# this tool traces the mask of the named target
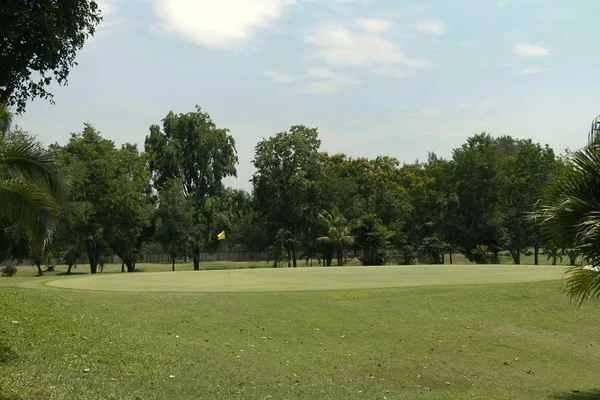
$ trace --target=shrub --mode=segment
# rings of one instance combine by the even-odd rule
[[[486,264],[490,263],[490,258],[488,252],[488,246],[486,245],[477,245],[475,249],[472,249],[471,253],[472,259],[475,263],[480,264]]]
[[[9,265],[2,268],[1,271],[2,276],[7,277],[12,277],[17,273],[17,269],[15,266]]]

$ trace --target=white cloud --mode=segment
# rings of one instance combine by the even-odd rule
[[[484,99],[477,104],[477,108],[484,110],[490,109],[496,106],[496,101],[492,99]]]
[[[345,74],[338,74],[328,79],[317,80],[310,82],[302,87],[299,91],[304,93],[323,94],[331,94],[338,93],[348,88],[361,84],[362,81],[353,78]]]
[[[295,76],[272,70],[263,72],[263,75],[278,83],[283,84],[297,83],[296,90],[301,93],[330,94],[341,92],[345,89],[361,84],[362,82],[348,74],[342,73],[337,73],[327,68],[321,67],[314,67],[308,69],[305,73]]]
[[[443,35],[447,32],[447,28],[444,22],[436,20],[427,21],[422,23],[417,26],[417,30],[428,33],[436,35]]]
[[[390,66],[381,66],[383,67],[376,68],[373,72],[374,74],[396,78],[404,78],[408,77],[411,73],[411,71],[409,71],[402,69],[397,68]]]
[[[296,78],[290,75],[282,73],[277,71],[271,70],[263,72],[263,75],[268,77],[273,80],[273,81],[278,83],[285,84],[290,83],[296,80]]]
[[[310,78],[323,79],[330,79],[334,77],[336,75],[332,71],[326,68],[320,67],[314,67],[316,68],[311,68],[307,71],[306,76]]]
[[[105,17],[111,14],[114,10],[114,5],[108,0],[96,0],[96,4],[97,3],[103,17],[104,16]]]
[[[547,68],[533,67],[527,67],[529,68],[525,68],[520,71],[520,74],[535,74],[547,72],[551,71],[552,70]]]
[[[521,43],[516,45],[513,49],[514,53],[515,53],[523,57],[529,57],[544,56],[549,54],[550,50],[544,46],[526,43]]]
[[[357,31],[356,26],[364,30],[364,20],[356,20],[353,27],[343,24],[331,24],[319,27],[304,39],[318,48],[314,56],[329,65],[341,67],[368,67],[377,68],[401,65],[410,68],[425,68],[431,64],[428,60],[412,58],[408,57],[402,49],[394,42],[382,36],[382,28],[390,29],[391,25],[384,25],[382,20],[378,24],[372,23],[371,28],[378,26],[380,30]]]
[[[285,6],[295,3],[296,0],[161,0],[157,0],[157,11],[163,23],[163,28],[167,31],[177,34],[195,43],[205,46],[221,48],[235,48],[251,39],[257,28],[267,26],[282,15]]]
[[[385,32],[390,30],[393,26],[391,22],[379,19],[368,19],[364,18],[362,19],[358,19],[355,21],[357,25],[368,32],[376,34]]]

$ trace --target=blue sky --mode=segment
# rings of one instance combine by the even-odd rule
[[[33,101],[16,123],[47,143],[67,142],[70,132],[80,132],[87,121],[116,143],[133,142],[142,145],[150,125],[158,123],[169,111],[188,112],[199,104],[220,127],[229,128],[236,140],[239,156],[238,179],[226,182],[236,187],[249,188],[255,143],[297,124],[319,127],[323,151],[359,156],[389,155],[406,162],[426,159],[429,150],[446,157],[468,137],[483,130],[495,135],[507,134],[549,144],[559,152],[584,146],[591,120],[600,112],[600,56],[597,52],[599,0],[431,0],[425,1],[367,0],[101,0],[104,20],[96,35],[79,54],[67,87],[54,88],[55,106],[41,100]]]

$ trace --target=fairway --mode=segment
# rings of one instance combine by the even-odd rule
[[[50,281],[45,284],[53,287],[78,290],[125,292],[244,292],[279,291],[335,290],[385,288],[419,286],[496,283],[512,283],[557,280],[562,277],[564,266],[525,266],[489,265],[481,266],[465,265],[455,266],[441,265],[437,266],[336,267],[264,269],[220,271],[196,271],[97,275],[93,276],[63,278]]]

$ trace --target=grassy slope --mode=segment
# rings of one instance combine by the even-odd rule
[[[321,292],[206,294],[125,294],[34,290],[6,287],[0,288],[0,354],[1,364],[0,387],[7,398],[52,399],[230,399],[234,398],[255,399],[331,399],[348,398],[379,399],[458,399],[471,398],[504,399],[590,398],[600,386],[595,365],[600,357],[598,303],[592,303],[577,310],[560,292],[560,282]],[[577,388],[582,394],[567,394]]]

